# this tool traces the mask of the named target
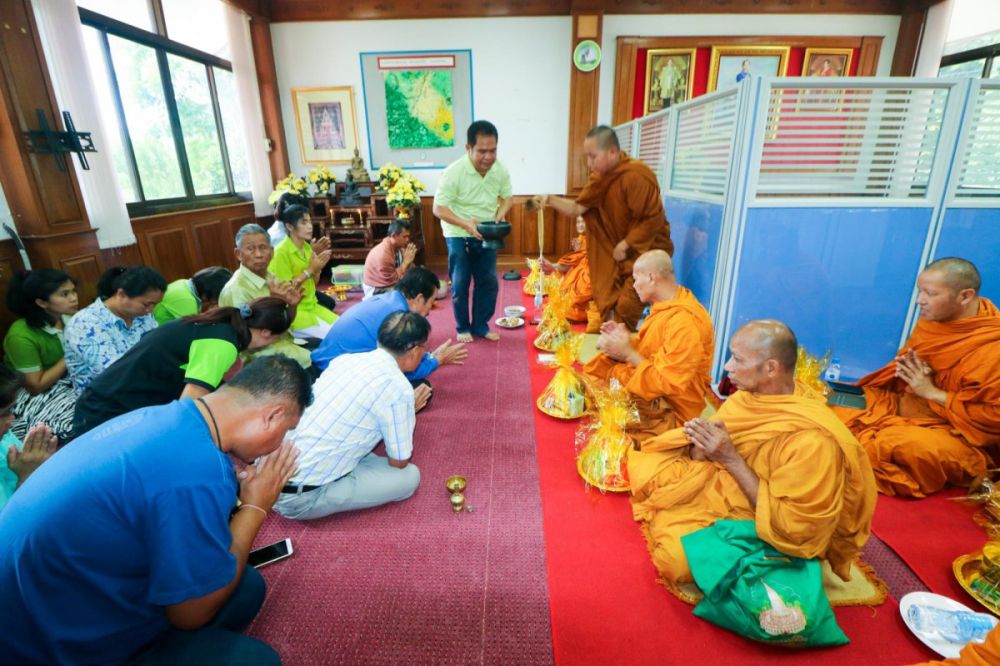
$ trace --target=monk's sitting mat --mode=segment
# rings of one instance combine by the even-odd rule
[[[694,580],[706,595],[693,611],[696,616],[757,641],[793,647],[815,647],[847,644],[848,640],[837,624],[823,587],[819,560],[799,558],[785,555],[757,537],[754,522],[749,520],[719,520],[711,526],[684,536],[681,540]]]

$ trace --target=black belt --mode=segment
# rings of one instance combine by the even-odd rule
[[[310,485],[299,485],[289,484],[284,486],[281,492],[288,494],[297,494],[301,492],[308,492],[319,488],[322,486]]]

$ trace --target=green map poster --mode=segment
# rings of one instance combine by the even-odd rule
[[[384,72],[386,115],[390,149],[454,147],[454,127],[452,69],[432,69],[427,70],[390,70]]]

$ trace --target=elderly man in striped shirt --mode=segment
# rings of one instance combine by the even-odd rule
[[[368,508],[409,498],[420,483],[419,469],[409,461],[413,451],[412,440],[415,424],[414,389],[403,373],[415,370],[422,360],[430,328],[428,321],[420,314],[404,311],[390,314],[378,329],[378,348],[369,352],[342,355],[332,360],[313,387],[315,400],[303,415],[297,429],[290,435],[299,451],[298,470],[283,490],[275,506],[277,511],[291,519],[313,519],[335,513]],[[372,452],[379,442],[385,442],[386,458]]]

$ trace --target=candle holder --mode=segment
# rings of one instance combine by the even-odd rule
[[[446,479],[445,485],[450,494],[450,503],[453,509],[456,513],[461,512],[466,509],[465,504],[466,499],[464,494],[467,484],[465,477],[458,475],[454,475]]]

